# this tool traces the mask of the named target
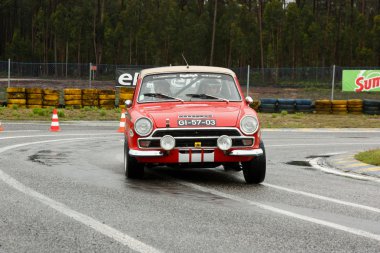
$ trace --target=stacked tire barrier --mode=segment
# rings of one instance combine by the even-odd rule
[[[26,88],[26,100],[27,108],[42,108],[43,104],[43,89],[39,88]]]
[[[296,112],[308,113],[312,113],[313,111],[312,100],[310,99],[296,99],[295,102],[295,108]]]
[[[99,90],[99,106],[102,108],[108,109],[112,109],[115,108],[115,101],[116,97],[115,92],[114,90]]]
[[[348,113],[347,108],[347,100],[333,100],[331,101],[332,107],[332,113],[335,114],[346,114]]]
[[[134,92],[134,89],[130,88],[122,87],[120,88],[119,101],[119,108],[125,108],[125,101],[128,100],[132,100]]]
[[[375,115],[380,115],[380,100],[365,100],[367,99],[363,100],[363,112],[364,114]]]
[[[82,90],[80,89],[64,89],[64,98],[65,106],[67,107],[71,107],[75,109],[81,108],[82,106]]]
[[[362,114],[363,110],[363,100],[359,99],[352,99],[347,101],[347,107],[348,113],[355,114]]]
[[[26,108],[26,90],[25,88],[13,87],[8,87],[7,90],[8,101],[7,106],[9,108],[13,108],[14,106],[20,108]]]
[[[60,95],[59,90],[48,89],[44,89],[43,92],[43,108],[56,107],[60,106],[59,105],[59,97]]]
[[[260,100],[260,104],[259,109],[260,112],[269,113],[273,113],[277,111],[277,99],[268,98],[264,98]]]
[[[315,110],[317,114],[329,114],[331,113],[332,105],[330,100],[316,100],[315,103]]]
[[[260,103],[260,101],[258,100],[254,100],[252,104],[249,106],[257,112],[259,111]]]
[[[295,111],[295,99],[279,99],[277,100],[278,104],[278,111],[280,112],[285,111],[289,113],[294,113]]]
[[[86,106],[97,107],[99,106],[99,99],[98,90],[96,89],[83,89],[82,92],[82,106]]]

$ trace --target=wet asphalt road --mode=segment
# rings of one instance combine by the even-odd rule
[[[3,124],[6,131],[0,133],[0,252],[218,252],[380,252],[380,182],[353,179],[326,173],[308,166],[305,162],[312,157],[366,149],[380,146],[380,129],[376,132],[359,132],[313,131],[309,132],[265,131],[263,135],[267,151],[267,177],[263,185],[246,185],[241,172],[225,172],[221,169],[191,169],[177,170],[166,168],[148,169],[144,180],[129,180],[125,178],[123,168],[123,135],[116,133],[118,122],[96,124],[61,125],[62,131],[58,133],[50,133],[48,124]]]

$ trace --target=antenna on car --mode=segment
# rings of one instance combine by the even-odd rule
[[[183,53],[182,52],[182,56],[187,66],[188,69],[189,67],[189,65]]]

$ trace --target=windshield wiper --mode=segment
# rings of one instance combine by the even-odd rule
[[[216,99],[227,102],[228,104],[229,102],[229,100],[227,99],[214,96],[207,94],[186,94],[186,96],[193,98],[209,99]]]
[[[176,100],[182,102],[184,102],[184,100],[182,100],[182,99],[170,96],[160,93],[144,93],[143,95],[148,97],[163,98]]]

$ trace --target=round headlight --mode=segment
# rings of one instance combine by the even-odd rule
[[[243,133],[247,135],[249,135],[254,134],[257,130],[259,125],[258,122],[257,118],[252,116],[246,116],[242,118],[240,122],[240,127]]]
[[[166,135],[161,138],[160,143],[161,148],[168,151],[173,149],[175,146],[175,140],[173,136],[169,135]]]
[[[225,135],[220,136],[217,140],[217,144],[218,148],[224,151],[225,151],[231,148],[232,146],[232,140],[229,136]]]
[[[147,118],[143,117],[144,118],[139,118],[135,123],[134,128],[137,134],[141,136],[147,136],[151,132],[153,128],[153,124],[151,120]]]

